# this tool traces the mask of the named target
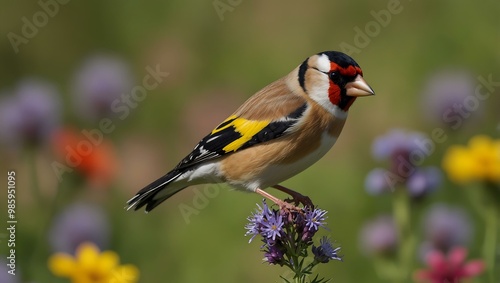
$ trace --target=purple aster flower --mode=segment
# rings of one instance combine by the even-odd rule
[[[320,209],[315,208],[317,209],[312,210],[314,211],[306,210],[305,219],[306,224],[305,225],[306,228],[311,231],[316,231],[318,230],[320,226],[324,228],[326,223],[325,221],[327,217],[326,215],[327,211]]]
[[[315,260],[322,263],[326,263],[331,260],[343,260],[339,257],[337,252],[341,249],[340,247],[334,248],[333,247],[332,242],[331,244],[330,239],[325,236],[320,239],[320,245],[317,247],[313,245],[312,250],[312,251],[315,256]]]
[[[423,223],[426,242],[423,245],[421,250],[423,258],[425,257],[426,251],[435,250],[446,252],[450,251],[453,247],[462,246],[466,246],[472,239],[473,229],[471,220],[466,211],[459,207],[455,207],[442,204],[435,204],[428,210]]]
[[[257,212],[258,213],[252,213],[252,215],[246,219],[250,222],[245,225],[245,229],[248,231],[245,234],[245,236],[251,235],[251,237],[249,241],[249,243],[258,235],[262,232],[262,226],[263,218],[261,213]]]
[[[130,95],[131,89],[134,83],[133,75],[127,63],[120,58],[103,55],[95,55],[86,59],[76,74],[73,83],[74,104],[77,110],[84,118],[93,120],[108,117],[114,114],[111,108],[113,102],[122,100],[122,95]]]
[[[58,91],[53,85],[41,80],[29,78],[24,80],[19,83],[12,96],[6,98],[0,102],[0,139],[13,145],[25,142],[33,144],[42,142],[48,140],[59,123],[60,115],[60,99]]]
[[[300,278],[301,282],[305,279],[306,275],[310,274],[313,267],[320,263],[326,263],[333,259],[337,260],[341,260],[337,253],[341,248],[334,248],[327,237],[322,238],[318,247],[314,246],[312,238],[316,232],[321,227],[325,228],[326,211],[318,208],[315,209],[307,208],[298,211],[287,209],[272,209],[267,206],[264,199],[262,207],[257,204],[258,208],[247,220],[249,221],[245,228],[247,231],[245,235],[252,235],[251,242],[255,236],[260,235],[263,243],[260,249],[264,252],[264,260],[270,264],[274,265],[287,266],[295,273],[295,278]],[[311,246],[315,259],[305,266],[305,260],[309,253],[308,250]],[[317,278],[312,281],[317,282],[324,282],[323,278],[318,281]]]
[[[278,243],[273,243],[275,244],[268,244],[266,250],[264,254],[265,258],[263,259],[266,261],[270,264],[279,264],[282,266],[284,263],[284,258],[285,250],[286,250],[283,246]]]
[[[422,91],[423,102],[422,105],[426,113],[425,117],[431,121],[447,125],[453,127],[457,120],[452,117],[465,117],[463,113],[468,117],[483,112],[481,111],[473,111],[473,113],[467,111],[464,104],[467,100],[467,96],[473,96],[475,91],[476,82],[472,73],[468,70],[452,69],[438,71],[430,75]]]
[[[277,213],[273,213],[273,214],[268,217],[267,217],[266,221],[263,221],[262,234],[266,237],[271,239],[275,241],[276,237],[281,237],[281,233],[284,231],[282,229],[283,225],[283,221],[281,216]]]
[[[258,234],[265,234],[263,230],[265,222],[267,222],[269,218],[274,217],[274,212],[271,211],[264,200],[262,207],[257,204],[257,208],[258,207],[254,213],[246,219],[250,222],[245,225],[245,228],[247,231],[244,236],[252,235],[249,241],[249,244]]]
[[[389,183],[387,170],[380,168],[376,168],[369,172],[365,180],[365,188],[368,193],[372,195],[379,195],[385,193],[390,192],[391,189]]]
[[[259,212],[260,210],[263,218],[267,218],[273,215],[274,214],[272,210],[270,209],[265,201],[266,200],[263,200],[263,204],[261,208],[257,203],[258,208]]]
[[[415,171],[415,173],[410,176],[406,183],[407,188],[411,196],[415,198],[424,196],[433,191],[440,185],[441,181],[441,174],[440,170],[436,167],[425,167],[427,168],[422,168]]]
[[[76,203],[65,208],[55,219],[49,231],[49,241],[54,252],[63,252],[72,254],[81,243],[86,242],[93,242],[102,249],[106,247],[109,241],[110,232],[109,225],[110,225],[106,215],[102,209],[96,206],[82,203]]]
[[[380,160],[391,158],[393,158],[398,154],[408,154],[419,149],[417,142],[421,140],[426,139],[426,135],[418,132],[414,132],[406,131],[399,129],[394,129],[388,133],[375,139],[375,140],[372,146],[372,153],[374,157]]]
[[[369,173],[365,181],[365,187],[367,192],[373,195],[377,195],[394,190],[399,186],[406,185],[409,195],[415,198],[419,198],[434,190],[440,183],[440,172],[437,168],[431,167],[421,167],[422,164],[429,155],[434,149],[434,144],[427,136],[418,132],[407,132],[400,130],[393,130],[387,134],[377,138],[373,144],[373,154],[376,158],[389,160],[390,164],[387,170],[376,168]]]
[[[396,248],[398,243],[398,239],[396,227],[393,218],[390,216],[382,215],[364,224],[364,225],[361,231],[360,238],[361,246],[362,250],[368,254],[389,255],[394,252]]]

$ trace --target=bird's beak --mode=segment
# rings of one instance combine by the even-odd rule
[[[346,95],[356,97],[373,95],[375,94],[373,90],[366,82],[361,75],[357,75],[357,76],[354,81],[350,82],[346,84]]]

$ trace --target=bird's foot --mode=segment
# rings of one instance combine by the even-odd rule
[[[280,200],[277,202],[276,203],[280,208],[280,210],[295,211],[301,213],[303,213],[305,209],[297,206],[295,206],[299,204],[297,203],[295,203],[295,205],[288,199],[284,200]]]
[[[282,200],[260,189],[257,189],[256,192],[257,193],[272,201],[282,209],[291,211],[304,212],[304,210],[308,208],[313,210],[314,206],[310,198],[299,193],[289,190],[294,193],[288,193],[293,197],[290,199]],[[303,204],[305,208],[298,207],[299,204]]]
[[[285,201],[289,203],[294,203],[297,207],[297,205],[302,204],[305,208],[309,207],[310,209],[314,209],[314,205],[312,201],[309,197],[287,188],[280,185],[276,185],[272,187],[286,193],[292,197],[285,200]]]

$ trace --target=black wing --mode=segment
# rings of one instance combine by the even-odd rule
[[[259,121],[247,120],[243,118],[232,116],[227,119],[199,142],[190,154],[181,161],[175,169],[179,170],[188,168],[194,165],[210,160],[262,143],[278,138],[286,134],[288,130],[296,124],[307,108],[307,102],[288,115],[276,121]],[[252,132],[250,136],[245,133]]]

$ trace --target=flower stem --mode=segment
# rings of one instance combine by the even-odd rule
[[[397,276],[399,271],[399,268],[394,261],[380,257],[376,257],[374,260],[374,267],[378,277],[384,280],[384,282],[395,282],[393,283],[399,282],[399,276]]]
[[[400,268],[399,267],[398,281],[403,282],[407,282],[409,277],[409,273],[411,266],[413,257],[415,238],[411,231],[410,202],[409,197],[406,190],[402,189],[396,189],[394,198],[393,199],[393,214],[397,226],[400,245],[399,250],[398,257]]]
[[[41,213],[44,202],[44,197],[40,190],[39,177],[36,159],[37,159],[37,150],[33,147],[29,147],[26,152],[26,161],[28,165],[29,175],[31,183],[29,186],[31,190],[32,203],[31,206],[37,214]],[[46,227],[43,227],[39,222],[35,222],[34,225],[32,232],[31,230],[32,238],[28,245],[29,245],[28,249],[31,250],[31,255],[28,266],[33,270],[28,271],[27,274],[33,271],[34,266],[36,266],[39,261],[43,256],[44,250],[46,246],[42,243],[45,239],[44,234]]]
[[[487,263],[489,272],[489,282],[493,283],[498,281],[495,281],[495,261],[497,248],[498,226],[498,218],[496,206],[490,202],[488,207],[486,208],[485,217],[486,227],[484,243],[483,248],[483,255]]]
[[[30,148],[29,150],[28,148],[28,156],[27,160],[30,172],[29,171],[31,182],[31,189],[33,201],[33,205],[35,208],[39,206],[43,201],[43,196],[40,190],[40,188],[37,169],[36,158],[36,151],[34,148]]]

